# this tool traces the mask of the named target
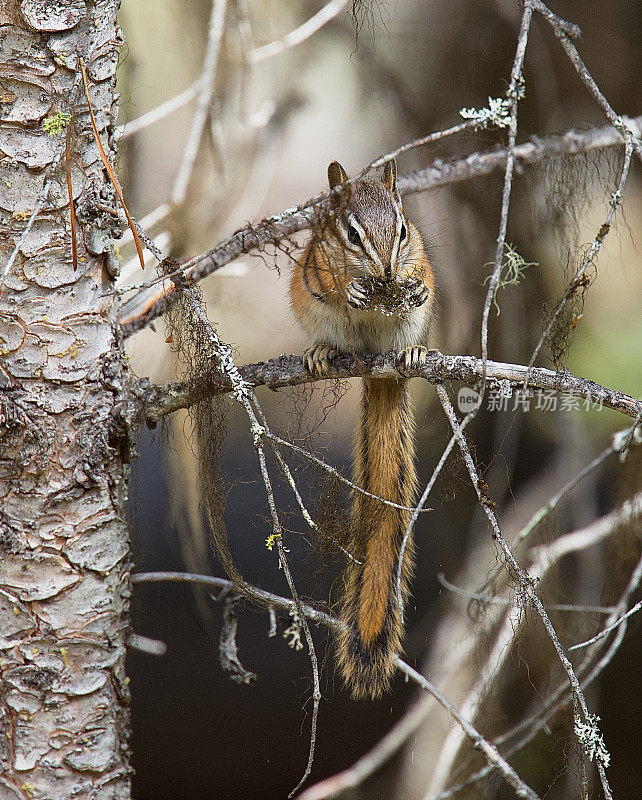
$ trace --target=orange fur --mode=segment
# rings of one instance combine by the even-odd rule
[[[387,689],[394,670],[394,655],[400,649],[403,630],[402,616],[398,604],[396,578],[400,549],[411,512],[385,505],[360,493],[354,494],[348,550],[361,564],[350,561],[344,571],[340,616],[344,626],[339,638],[339,663],[343,676],[355,696],[376,696]],[[382,498],[407,506],[412,503],[416,487],[412,424],[406,383],[392,379],[366,379],[363,387],[360,424],[357,430],[354,463],[354,480],[357,485]],[[412,567],[412,545],[409,541],[402,567],[402,596],[405,601]]]
[[[402,350],[425,342],[431,314],[434,288],[433,274],[418,231],[405,217],[395,185],[396,167],[391,161],[380,183],[366,180],[356,182],[337,197],[325,223],[315,232],[300,262],[294,266],[290,289],[291,305],[300,323],[316,344],[347,352],[385,352],[390,349]],[[394,657],[401,645],[404,624],[398,602],[396,580],[400,549],[411,514],[354,491],[347,549],[359,563],[349,559],[344,572],[340,611],[343,627],[338,639],[338,665],[354,696],[378,696],[389,687],[394,668]],[[405,380],[372,378],[364,380],[354,459],[354,483],[371,493],[404,506],[412,505],[416,489],[413,424]],[[346,292],[351,280],[365,275],[385,279],[418,277],[430,291],[427,301],[410,311],[390,316],[365,308],[355,308],[349,305]],[[402,567],[402,600],[406,599],[412,566],[412,545],[409,541]],[[331,188],[346,178],[344,170],[335,161],[329,168]]]

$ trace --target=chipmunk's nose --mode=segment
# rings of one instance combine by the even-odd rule
[[[390,264],[387,264],[385,267],[384,272],[386,280],[391,280],[392,276],[392,268]]]

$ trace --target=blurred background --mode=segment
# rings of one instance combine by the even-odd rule
[[[275,53],[261,46],[282,39],[323,7],[323,2],[228,1],[213,103],[186,196],[179,207],[157,211],[170,198],[194,113],[194,100],[136,133],[121,135],[119,173],[132,214],[144,222],[166,254],[183,259],[211,247],[238,228],[324,191],[328,162],[338,159],[350,174],[401,143],[457,123],[461,107],[481,107],[507,89],[522,9],[512,0],[398,0],[394,3],[355,4],[358,36],[350,4],[333,3],[340,12],[303,42]],[[137,585],[133,599],[133,630],[168,644],[166,656],[130,652],[135,798],[284,798],[300,778],[308,755],[312,678],[306,650],[291,651],[282,635],[289,621],[281,618],[277,637],[268,637],[269,619],[248,604],[239,609],[239,654],[244,666],[259,675],[254,687],[231,683],[217,662],[222,606],[182,584]],[[527,364],[545,324],[547,310],[559,299],[582,251],[598,232],[619,177],[623,147],[597,154],[552,159],[515,177],[506,241],[529,263],[522,281],[499,291],[500,315],[490,314],[490,358]],[[462,461],[452,455],[416,528],[417,561],[405,643],[405,658],[441,686],[455,705],[462,700],[482,669],[497,620],[440,584],[439,575],[473,593],[500,562]],[[554,411],[482,411],[468,430],[476,458],[510,540],[537,509],[596,456],[629,421],[609,409],[558,409]],[[633,162],[622,209],[591,273],[592,283],[552,350],[544,348],[537,363],[562,368],[635,396],[642,396],[642,285],[640,168]],[[431,344],[445,353],[479,355],[481,313],[498,229],[503,176],[499,174],[408,197],[404,207],[430,245],[439,301]],[[201,519],[190,418],[178,414],[171,424],[141,437],[129,496],[136,571],[188,569],[223,576]],[[211,6],[203,0],[124,0],[120,17],[126,42],[119,71],[121,126],[192,87],[201,72]],[[242,364],[307,347],[288,306],[287,289],[292,262],[286,253],[268,252],[239,259],[202,283],[209,316]],[[581,55],[616,112],[634,117],[642,113],[642,6],[635,0],[556,0],[552,10],[582,27]],[[289,594],[275,555],[264,544],[271,528],[247,418],[229,403],[221,460],[230,548],[247,581],[280,594]],[[322,694],[313,782],[346,768],[371,748],[418,698],[417,688],[397,677],[393,691],[378,702],[351,701],[334,675],[332,648],[324,629],[312,630],[322,667]],[[549,26],[535,14],[525,61],[526,96],[519,106],[519,140],[607,123],[576,74]],[[622,646],[587,695],[613,758],[608,772],[615,797],[636,797],[641,782],[639,621],[633,617]],[[561,680],[561,672],[539,622],[529,616],[488,685],[474,722],[490,738],[534,713]],[[258,393],[273,430],[310,447],[348,475],[358,387],[352,385]],[[549,602],[608,606],[619,597],[640,554],[636,531],[629,529],[560,562],[541,589]],[[433,711],[395,756],[346,798],[419,798],[429,796],[450,721]],[[640,459],[634,450],[623,464],[613,455],[575,488],[532,538],[536,545],[588,524],[640,488]],[[511,762],[535,790],[548,798],[578,797],[579,757],[567,704]],[[283,485],[275,493],[286,524],[290,563],[301,596],[319,603],[327,602],[342,563],[315,544]],[[415,380],[419,476],[425,485],[450,436],[433,388]],[[162,320],[128,341],[132,372],[159,382],[180,376]],[[413,151],[399,159],[399,173],[482,150],[505,140],[504,131],[484,130]],[[558,613],[553,620],[566,646],[599,631],[604,613]],[[330,489],[324,475],[292,460],[303,497],[321,518]],[[502,780],[492,776],[453,795],[458,798],[512,798]],[[448,786],[478,763],[464,745],[442,786]],[[143,277],[129,261],[136,252],[122,243],[123,284]],[[467,641],[469,657],[459,664],[456,655]],[[347,497],[332,498],[342,514]]]

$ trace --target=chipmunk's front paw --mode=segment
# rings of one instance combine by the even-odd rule
[[[352,308],[361,309],[365,308],[368,304],[370,299],[366,289],[358,280],[354,279],[348,284],[346,291],[346,298],[348,303]]]
[[[311,347],[306,349],[303,354],[303,359],[307,369],[310,374],[315,377],[327,377],[333,370],[331,359],[339,353],[329,345],[321,344],[316,344]]]
[[[427,300],[431,293],[430,288],[422,280],[418,280],[409,287],[408,294],[408,302],[411,307],[421,307]]]
[[[402,374],[416,369],[422,366],[426,363],[428,352],[427,348],[420,346],[412,346],[402,350],[398,357],[397,364],[398,369]]]

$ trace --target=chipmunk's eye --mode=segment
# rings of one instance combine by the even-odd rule
[[[361,239],[359,234],[355,227],[349,224],[347,228],[347,233],[348,239],[351,243],[357,246],[361,246]]]
[[[400,242],[404,241],[407,235],[407,229],[405,224],[402,224],[400,232]]]

